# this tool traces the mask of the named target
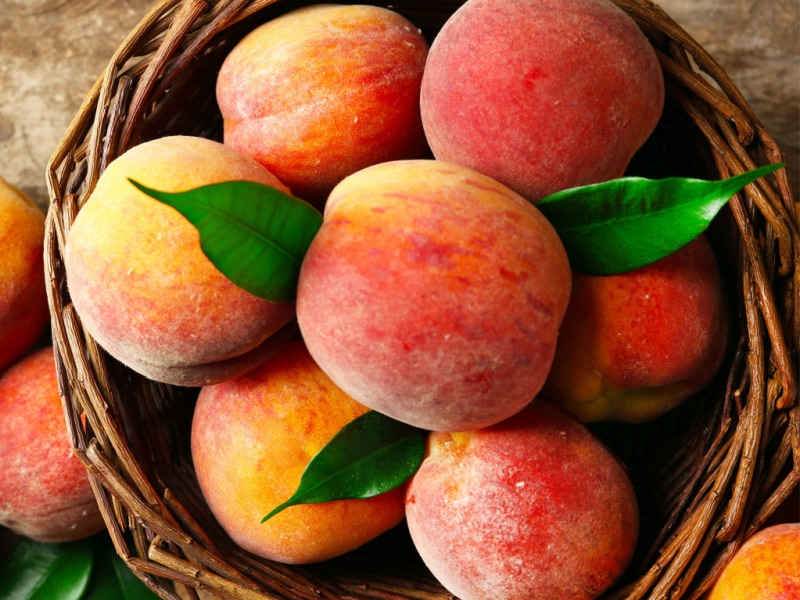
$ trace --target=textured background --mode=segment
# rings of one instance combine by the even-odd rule
[[[124,37],[156,0],[0,0],[0,176],[30,193],[43,207],[47,202],[44,174],[47,160],[77,111],[84,96]],[[708,50],[729,73],[769,131],[786,153],[793,187],[797,196],[800,154],[800,2],[796,0],[661,0],[660,5]]]
[[[25,190],[44,207],[48,204],[44,173],[47,161],[78,109],[85,95],[125,36],[141,19],[156,0],[0,0],[0,176]],[[784,150],[796,199],[800,198],[800,39],[800,0],[662,0],[658,3],[709,51],[728,72],[769,131]],[[11,543],[8,534],[0,527],[0,558]]]

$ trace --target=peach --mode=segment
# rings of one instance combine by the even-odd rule
[[[725,567],[708,595],[708,600],[795,600],[800,597],[800,523],[794,522],[770,526],[757,532],[738,549]]]
[[[534,202],[556,191],[621,177],[634,153],[655,129],[664,105],[664,80],[655,52],[635,22],[610,0],[468,0],[450,17],[431,45],[421,88],[421,114],[427,140],[436,158],[470,167],[494,178]]]
[[[0,524],[21,535],[43,542],[53,543],[77,540],[101,531],[104,524],[84,467],[71,451],[59,393],[52,347],[45,347],[21,359],[0,376],[0,471],[3,475],[0,481]]]
[[[320,207],[334,185],[345,176],[371,164],[396,159],[420,157],[427,149],[419,109],[419,90],[428,49],[427,42],[415,26],[396,12],[375,6],[320,4],[294,10],[256,28],[231,51],[220,71],[217,83],[217,100],[224,119],[224,143],[256,158],[290,187],[297,196]]]
[[[667,412],[709,384],[723,360],[728,338],[727,306],[720,273],[712,250],[705,235],[701,236],[671,255],[652,264],[623,274],[598,277],[574,273],[571,298],[562,325],[551,371],[541,393],[541,397],[563,404],[584,422],[604,420],[635,422],[649,421]]]
[[[535,400],[519,413],[492,427],[466,432],[430,433],[426,457],[407,487],[406,518],[413,542],[426,565],[447,590],[463,600],[594,599],[622,575],[636,547],[639,525],[636,495],[625,469],[588,429],[559,407]]]
[[[0,370],[9,366],[31,348],[43,333],[49,321],[49,312],[46,293],[43,261],[44,219],[44,213],[26,194],[0,177],[0,246],[2,253],[0,264]]]
[[[301,341],[294,340],[272,359],[250,373],[201,390],[192,422],[191,451],[202,493],[215,517],[233,540],[246,550],[269,559],[292,564],[312,563],[335,557],[354,549],[400,523],[404,517],[403,497],[405,485],[367,499],[350,499],[290,506],[261,524],[263,517],[291,497],[299,485],[302,474],[309,462],[341,428],[367,410],[334,385],[313,361]]]
[[[281,340],[273,335],[294,317],[294,303],[263,300],[233,284],[202,252],[197,229],[174,209],[144,194],[127,181],[129,177],[151,188],[167,192],[183,191],[204,185],[231,180],[255,181],[289,192],[285,186],[257,162],[217,142],[189,136],[160,138],[134,147],[110,163],[72,225],[65,248],[65,265],[71,299],[86,329],[108,353],[136,371],[152,379],[178,385],[203,386],[243,372],[269,357]]]
[[[346,178],[330,194],[322,225],[302,262],[297,295],[297,320],[311,355],[336,384],[362,404],[396,419],[424,429],[447,431],[477,428],[495,423],[522,409],[538,393],[551,364],[557,333],[569,296],[569,267],[564,247],[551,225],[533,205],[506,187],[470,169],[433,160],[393,161],[369,167]]]

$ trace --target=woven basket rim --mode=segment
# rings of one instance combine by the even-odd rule
[[[149,433],[135,427],[137,416],[173,412],[185,420],[190,406],[186,391],[145,380],[116,363],[88,336],[71,304],[62,257],[70,226],[108,163],[127,148],[164,132],[191,129],[191,134],[214,136],[214,123],[205,128],[195,117],[207,109],[197,97],[195,72],[221,54],[256,22],[305,3],[288,0],[161,0],[129,34],[97,79],[46,166],[50,204],[46,220],[45,259],[57,371],[73,451],[85,466],[116,551],[138,577],[163,598],[178,600],[173,584],[181,584],[192,599],[201,588],[225,598],[451,598],[440,585],[412,562],[403,574],[370,572],[364,576],[341,564],[342,572],[280,565],[248,555],[205,522],[195,496],[192,466],[180,459],[167,476],[154,464],[170,455],[176,433],[162,426]],[[739,339],[724,388],[695,435],[699,449],[670,466],[676,492],[649,554],[649,562],[603,598],[700,598],[738,547],[765,523],[778,506],[800,486],[800,410],[797,400],[800,330],[800,243],[795,203],[784,168],[735,195],[727,206],[732,263],[736,271]],[[655,46],[673,100],[695,125],[720,179],[784,160],[782,152],[721,65],[656,4],[648,0],[612,0],[635,20]],[[391,4],[430,36],[461,2],[410,1]],[[196,113],[177,108],[196,105]]]

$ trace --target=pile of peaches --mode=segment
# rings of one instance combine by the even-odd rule
[[[50,319],[43,262],[45,226],[45,213],[24,191],[0,177],[0,474],[0,525],[28,538],[47,543],[73,541],[101,531],[104,524],[84,467],[71,453],[47,328]]]
[[[411,21],[387,8],[325,4],[294,10],[253,30],[232,49],[217,76],[217,102],[225,123],[222,143],[189,136],[164,137],[137,145],[109,164],[71,227],[64,255],[70,296],[85,328],[110,355],[150,379],[200,389],[191,432],[193,462],[208,508],[234,541],[253,554],[288,563],[312,563],[346,553],[405,521],[423,561],[448,590],[464,599],[596,598],[623,574],[636,546],[639,523],[636,497],[625,468],[583,423],[611,419],[635,423],[656,418],[707,385],[722,361],[727,339],[727,314],[719,271],[705,236],[651,265],[611,277],[573,273],[561,238],[535,204],[555,191],[620,178],[661,117],[664,100],[663,74],[650,43],[627,14],[606,0],[470,0],[453,14],[430,45]],[[259,182],[300,199],[319,211],[323,220],[303,259],[293,299],[260,298],[233,283],[203,254],[197,229],[178,212],[131,185],[133,180],[160,191],[177,192],[228,181]],[[370,410],[427,432],[425,459],[409,482],[371,497],[292,506],[262,524],[263,515],[293,494],[308,463],[344,426]]]

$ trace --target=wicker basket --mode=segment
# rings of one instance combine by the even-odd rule
[[[452,597],[426,572],[402,526],[343,558],[312,566],[290,567],[261,560],[237,548],[210,517],[196,483],[189,453],[188,433],[196,390],[170,387],[144,379],[110,358],[86,333],[71,305],[61,256],[71,223],[108,162],[127,149],[150,138],[179,133],[221,138],[221,122],[213,94],[216,71],[233,44],[256,25],[303,3],[287,0],[163,0],[126,38],[95,85],[51,158],[47,172],[50,200],[45,249],[57,366],[72,445],[86,467],[117,552],[146,584],[165,598],[197,597],[200,589],[224,598],[343,598],[428,599]],[[800,243],[794,203],[783,169],[734,197],[711,231],[729,282],[738,339],[721,376],[703,395],[652,424],[618,434],[613,425],[596,428],[629,465],[640,497],[643,524],[640,547],[624,579],[608,594],[609,598],[698,598],[731,555],[797,487],[800,480],[800,409],[797,402],[798,349],[800,337]],[[660,8],[647,0],[615,0],[640,26],[656,47],[667,81],[668,107],[651,148],[671,172],[647,175],[695,175],[699,169],[711,178],[727,177],[783,158],[779,149],[720,66]],[[429,39],[462,1],[394,0],[392,7],[412,20]]]

